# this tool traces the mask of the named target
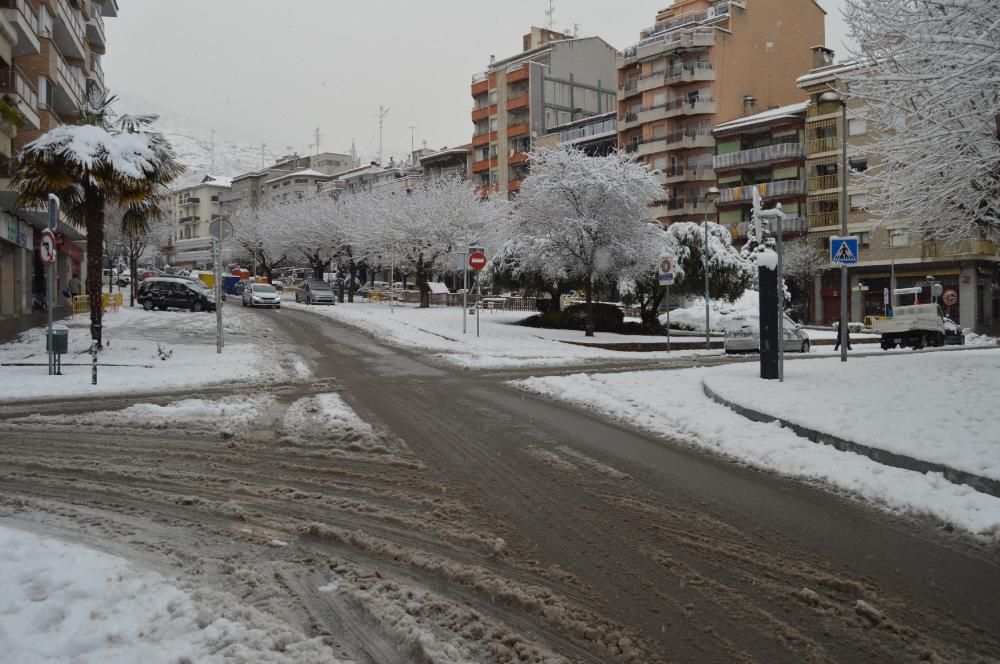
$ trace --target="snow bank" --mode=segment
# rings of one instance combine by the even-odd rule
[[[99,356],[98,386],[91,385],[89,317],[80,315],[60,322],[69,327],[69,353],[63,356],[62,376],[48,376],[44,327],[35,328],[21,335],[17,341],[0,345],[0,362],[4,379],[0,384],[0,399],[13,400],[64,396],[144,392],[230,382],[266,382],[301,379],[309,375],[309,370],[296,354],[273,339],[268,323],[260,317],[229,305],[225,310],[226,345],[222,354],[216,354],[215,339],[216,318],[213,314],[175,311],[158,312],[126,307],[104,315],[104,339],[106,347]]]
[[[805,479],[822,481],[869,499],[890,510],[930,515],[975,533],[990,533],[1000,537],[1000,499],[952,483],[939,474],[923,474],[884,466],[860,455],[838,451],[832,447],[813,443],[776,424],[755,423],[712,401],[704,395],[702,380],[720,369],[691,369],[640,373],[592,374],[537,378],[511,383],[523,389],[593,408],[608,417],[732,458],[749,465]],[[856,415],[856,419],[869,421],[878,409],[868,409],[866,418]],[[881,403],[885,398],[884,382],[879,381],[884,393],[873,403]],[[765,381],[754,383],[756,390]],[[793,364],[815,364],[810,361]]]
[[[134,568],[125,560],[71,544],[0,526],[0,652],[4,661],[31,664],[63,662],[141,662],[148,664],[255,662],[301,664],[338,664],[320,638],[309,638],[253,608],[239,605],[234,598],[201,590],[188,592],[172,585],[159,574]]]
[[[845,365],[836,359],[786,363],[784,383],[760,380],[756,364],[722,366],[706,374],[706,385],[723,398],[750,408],[865,445],[948,466],[974,474],[1000,480],[1000,447],[997,443],[1000,415],[995,406],[1000,389],[1000,352],[986,350],[897,354],[857,359]]]
[[[733,302],[729,302],[722,300],[710,300],[709,309],[711,330],[722,333],[731,317],[748,315],[755,317],[759,315],[759,293],[755,290],[746,290],[742,296]],[[671,326],[676,328],[704,332],[705,328],[705,303],[704,298],[696,298],[689,307],[672,310],[669,317]],[[659,317],[660,322],[665,325],[668,317],[664,314]]]

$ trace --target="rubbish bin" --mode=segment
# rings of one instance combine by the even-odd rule
[[[58,354],[68,354],[68,338],[69,328],[61,325],[55,325],[52,329],[51,334],[47,335],[46,351]]]

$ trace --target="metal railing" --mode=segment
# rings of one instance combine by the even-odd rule
[[[38,95],[36,90],[26,78],[21,70],[16,66],[5,69],[0,72],[0,92],[14,94],[22,98],[31,110],[37,110],[38,106]]]
[[[57,66],[57,71],[65,80],[71,92],[75,97],[76,101],[81,102],[84,98],[85,83],[83,83],[82,71],[67,64],[61,55],[58,55],[56,62]]]
[[[761,197],[772,197],[795,195],[804,195],[806,191],[806,183],[801,180],[781,180],[750,185],[724,188],[720,190],[719,203],[725,203],[748,200],[752,200],[754,187],[759,191]]]
[[[837,150],[841,146],[837,136],[832,136],[810,140],[808,143],[808,153],[812,154]]]
[[[13,9],[17,9],[33,32],[37,33],[39,29],[39,23],[38,14],[27,0],[0,0],[0,8]]]
[[[926,241],[922,243],[922,258],[930,258],[965,255],[983,255],[998,256],[998,246],[993,242],[988,240],[974,239],[955,242],[933,241]]]
[[[800,143],[783,143],[748,149],[729,154],[715,155],[713,159],[713,168],[718,169],[732,168],[784,159],[804,158],[806,154],[806,146]]]
[[[829,175],[813,177],[809,178],[809,191],[817,191],[827,189],[833,189],[839,186],[840,179],[838,175],[834,174],[835,175]]]
[[[840,221],[839,211],[831,211],[833,212],[811,213],[808,214],[808,222],[810,228],[827,227],[839,225]]]

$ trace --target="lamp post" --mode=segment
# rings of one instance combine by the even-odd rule
[[[847,221],[847,213],[848,199],[847,195],[848,177],[848,163],[847,154],[848,138],[847,115],[847,98],[832,89],[819,96],[819,103],[839,103],[841,107],[842,162],[839,170],[841,179],[840,222],[842,236],[847,236],[848,232]],[[842,363],[847,361],[847,342],[849,321],[848,310],[848,300],[849,294],[847,265],[841,264],[840,313],[839,337]]]
[[[889,302],[886,313],[887,317],[893,315],[895,306],[894,293],[896,285],[895,272],[895,252],[891,250],[891,267],[889,287]],[[893,230],[889,232],[889,244],[890,250],[895,249],[894,238],[904,237],[905,233],[899,230]]]
[[[707,206],[704,215],[704,242],[703,253],[705,284],[704,290],[706,330],[705,333],[705,347],[708,351],[711,347],[710,336],[710,306],[709,283],[709,252],[708,229],[708,210]],[[721,195],[718,187],[712,186],[704,193],[704,202],[714,205]]]

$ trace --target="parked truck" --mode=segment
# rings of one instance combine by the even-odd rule
[[[885,350],[897,347],[909,347],[919,349],[929,346],[943,346],[945,342],[945,328],[943,311],[938,304],[921,304],[896,307],[891,318],[875,320],[874,332],[881,335],[881,347]]]

